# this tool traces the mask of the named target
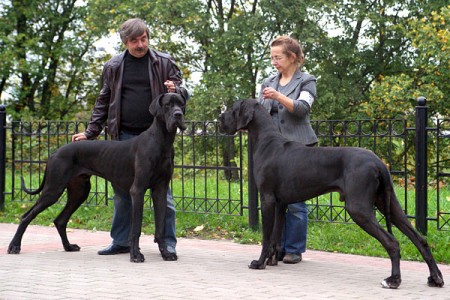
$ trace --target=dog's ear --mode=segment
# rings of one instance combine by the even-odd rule
[[[182,110],[184,115],[186,113],[185,109],[186,111],[186,107],[187,99],[183,96],[185,95],[179,94],[175,94],[180,97],[184,102],[184,103]]]
[[[239,106],[237,118],[237,128],[238,130],[245,129],[252,120],[254,115],[255,105],[254,103],[248,101],[242,100]]]
[[[149,107],[149,111],[152,116],[156,117],[161,108],[161,100],[164,95],[165,94],[161,94],[152,101]]]

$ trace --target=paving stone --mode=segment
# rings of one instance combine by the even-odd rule
[[[17,224],[0,224],[0,299],[166,299],[309,299],[449,299],[448,285],[443,288],[430,288],[426,284],[429,273],[425,263],[401,261],[402,284],[398,290],[381,289],[380,282],[390,275],[391,264],[389,259],[308,250],[303,256],[303,262],[293,265],[281,264],[261,270],[251,270],[247,268],[251,260],[258,258],[261,248],[257,245],[243,245],[228,241],[189,239],[179,238],[177,248],[179,260],[175,262],[163,261],[151,235],[141,236],[140,247],[147,260],[138,264],[129,262],[129,255],[99,256],[96,252],[110,243],[109,232],[69,229],[68,239],[82,248],[80,252],[64,252],[56,228],[30,225],[23,238],[21,255],[10,255],[6,254],[9,243],[17,228]],[[450,265],[439,265],[446,283],[450,284]]]

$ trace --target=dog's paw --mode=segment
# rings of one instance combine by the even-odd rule
[[[9,245],[7,252],[9,254],[19,254],[21,250],[21,247],[16,245]]]
[[[277,266],[278,264],[278,260],[276,256],[274,255],[272,255],[267,261],[267,265],[272,266]]]
[[[247,266],[251,269],[265,269],[265,267],[266,267],[264,263],[260,263],[258,260],[254,260]]]
[[[385,288],[396,289],[400,286],[401,282],[401,278],[398,276],[390,276],[392,277],[385,278],[381,283],[382,287]]]
[[[64,245],[64,247],[65,251],[70,252],[75,252],[80,251],[81,248],[76,244],[67,244],[69,245]]]
[[[166,252],[161,252],[161,255],[164,261],[177,261],[178,258],[176,253]]]
[[[141,253],[139,252],[135,254],[130,254],[130,262],[140,263],[145,261],[144,255]]]
[[[437,276],[432,276],[428,277],[428,286],[433,287],[442,287],[444,286],[444,282],[442,276],[439,276],[435,275]]]

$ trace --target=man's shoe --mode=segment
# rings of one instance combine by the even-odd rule
[[[98,255],[112,255],[124,253],[129,253],[130,251],[130,246],[123,246],[112,244],[110,245],[104,249],[98,251]]]
[[[166,252],[162,251],[160,252],[162,257],[165,261],[177,261],[178,258],[176,252],[175,246],[167,246],[166,250],[167,250]]]
[[[290,264],[294,264],[299,263],[302,259],[302,255],[300,254],[296,255],[298,254],[287,253],[284,257],[283,259],[283,263]]]

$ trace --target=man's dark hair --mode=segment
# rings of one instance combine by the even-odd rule
[[[147,26],[143,20],[138,18],[134,18],[126,21],[122,24],[119,31],[121,40],[126,45],[127,41],[142,35],[142,34],[146,33],[148,38],[149,38],[149,30]]]

